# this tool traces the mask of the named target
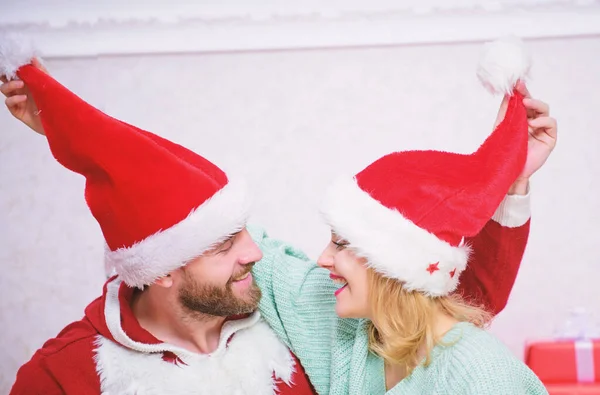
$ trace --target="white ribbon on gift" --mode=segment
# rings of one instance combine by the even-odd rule
[[[584,308],[579,308],[572,311],[570,319],[566,321],[566,323],[557,337],[562,340],[567,340],[575,342],[575,353],[577,376],[578,382],[583,383],[592,383],[596,381],[594,354],[594,347],[592,339],[599,337],[597,331],[590,326],[588,319],[588,315]]]
[[[596,378],[595,376],[594,353],[594,346],[592,340],[577,340],[575,343],[575,349],[576,365],[578,382],[583,383],[594,383]]]

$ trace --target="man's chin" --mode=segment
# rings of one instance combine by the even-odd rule
[[[256,284],[251,284],[253,285],[239,293],[234,291],[239,301],[244,304],[247,305],[249,310],[254,311],[257,309],[262,295],[261,291]]]

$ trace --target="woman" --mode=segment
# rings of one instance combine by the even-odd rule
[[[343,286],[335,292],[338,317],[366,319],[363,327],[369,350],[384,359],[385,385],[390,394],[545,394],[545,389],[535,375],[497,340],[482,329],[490,319],[483,309],[470,305],[454,292],[461,273],[466,267],[470,249],[463,239],[478,234],[489,219],[511,184],[523,169],[527,152],[527,122],[521,94],[516,92],[510,100],[505,118],[478,151],[469,156],[433,151],[396,152],[379,159],[352,178],[340,179],[329,188],[322,211],[332,228],[332,240],[318,261],[319,265],[329,270],[331,278]]]
[[[480,233],[517,178],[527,178],[542,165],[555,145],[557,124],[547,115],[528,122],[535,129],[528,132],[526,87],[520,82],[514,92],[515,80],[500,81],[497,86],[506,86],[511,94],[503,120],[477,152],[467,155],[430,151],[396,152],[379,159],[355,176],[340,179],[328,189],[322,211],[332,230],[331,242],[318,260],[318,265],[328,270],[330,278],[339,285],[332,287],[323,272],[312,267],[301,253],[270,239],[263,233],[256,236],[266,254],[256,269],[263,291],[261,312],[300,358],[317,389],[323,388],[331,394],[547,394],[538,378],[499,341],[482,329],[490,321],[487,313],[455,292],[461,272],[466,268],[471,247],[466,242]],[[280,268],[282,254],[291,262]],[[320,377],[329,379],[327,387],[321,386]],[[524,66],[517,78],[528,68]]]

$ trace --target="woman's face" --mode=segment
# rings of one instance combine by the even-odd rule
[[[351,249],[347,248],[348,242],[339,238],[338,236],[332,233],[332,237],[330,242],[322,253],[317,262],[319,266],[324,268],[330,271],[330,276],[333,281],[342,285],[335,293],[336,299],[336,313],[342,318],[371,318],[370,309],[368,301],[368,270],[366,266],[366,259],[357,257]]]

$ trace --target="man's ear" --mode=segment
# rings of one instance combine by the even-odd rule
[[[167,275],[156,280],[153,284],[164,288],[169,288],[173,286],[174,280],[173,282],[173,277],[171,274],[167,274]]]

